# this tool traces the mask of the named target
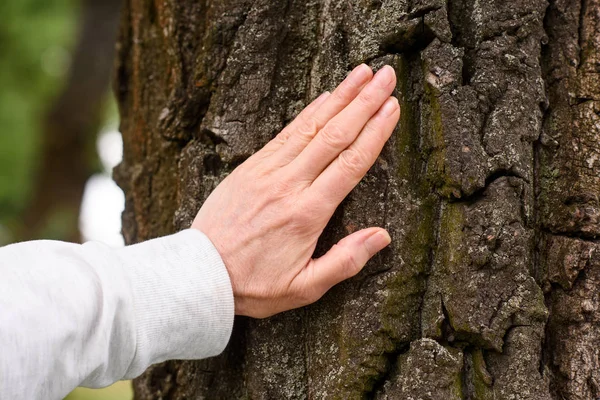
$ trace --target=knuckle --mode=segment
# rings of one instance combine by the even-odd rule
[[[297,291],[295,295],[297,302],[300,306],[303,306],[311,304],[317,301],[321,297],[319,293],[313,288],[309,287],[307,288],[303,288]]]
[[[285,179],[277,179],[269,184],[269,188],[270,192],[274,197],[278,198],[282,198],[286,197],[292,193],[294,185],[289,180]]]
[[[303,118],[305,117],[301,118],[297,132],[299,137],[304,140],[309,141],[317,134],[318,130],[318,122],[315,118],[311,117]]]
[[[330,146],[336,148],[345,147],[347,144],[346,133],[344,129],[338,124],[334,123],[330,123],[322,130],[321,135],[321,140]]]
[[[357,87],[351,83],[345,82],[338,87],[334,92],[333,95],[338,98],[340,103],[349,103],[356,95]]]
[[[343,251],[341,253],[340,260],[341,264],[344,274],[347,278],[354,276],[362,269],[362,265],[358,262],[355,256],[351,251],[344,247],[341,247]]]
[[[364,128],[362,134],[373,138],[378,141],[386,140],[387,138],[384,131],[383,132],[383,127],[379,124],[373,122],[375,121],[370,121]]]
[[[378,101],[375,95],[375,94],[368,90],[363,90],[357,98],[363,107],[372,107],[374,103]]]
[[[307,235],[311,235],[324,227],[327,221],[323,222],[323,214],[321,205],[314,201],[295,201],[289,205],[290,212],[289,215],[290,228],[291,227],[294,235],[301,235],[304,237]]]
[[[286,143],[289,139],[291,135],[290,130],[287,128],[286,128],[280,132],[276,137],[276,141],[282,144]]]
[[[311,221],[312,217],[309,213],[304,212],[300,211],[296,211],[290,215],[290,225],[293,230],[295,234],[301,234],[305,232],[311,225],[313,221]]]
[[[244,182],[262,180],[267,180],[272,171],[272,167],[267,163],[260,163],[260,159],[254,167],[252,175],[246,174],[243,176]]]
[[[364,154],[360,151],[356,149],[347,149],[340,153],[339,158],[339,162],[340,166],[343,170],[351,175],[356,175],[360,173],[364,167],[366,163],[366,158]]]

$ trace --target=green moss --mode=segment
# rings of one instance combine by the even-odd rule
[[[493,379],[487,369],[482,350],[477,348],[472,354],[473,370],[473,375],[472,375],[474,391],[474,399],[479,400],[492,400],[494,397],[492,385]]]
[[[443,122],[439,98],[431,93],[431,90],[428,90],[430,101],[431,113],[430,117],[431,119],[432,135],[431,135],[433,151],[429,161],[431,168],[428,168],[428,178],[435,186],[439,194],[446,198],[456,198],[460,197],[460,186],[451,178],[446,169],[446,156],[444,134]]]
[[[388,354],[394,351],[395,347],[388,336],[380,332],[375,332],[375,335],[368,337],[368,353],[365,348],[365,340],[367,336],[356,337],[339,330],[339,335],[337,341],[339,348],[339,365],[344,368],[336,379],[338,384],[330,390],[328,397],[336,400],[355,399],[362,399],[364,394],[371,392],[380,378],[385,372],[388,365]]]
[[[429,122],[430,130],[428,139],[431,143],[427,143],[431,149],[431,153],[428,160],[427,175],[428,180],[433,184],[439,194],[446,198],[461,198],[461,187],[460,183],[455,181],[448,172],[446,164],[446,148],[444,130],[444,126],[439,95],[439,93],[427,83],[425,85],[425,93],[429,101]],[[426,66],[424,64],[424,74],[428,73]]]
[[[445,203],[440,218],[440,248],[439,252],[442,257],[442,264],[446,272],[451,274],[457,272],[457,267],[467,261],[467,256],[463,247],[465,240],[463,233],[465,222],[464,206],[459,203]]]
[[[439,104],[439,99],[428,85],[426,85],[426,93],[429,99],[430,112],[431,134],[430,138],[433,151],[430,160],[433,168],[429,169],[430,179],[434,182],[438,183],[444,181],[444,171],[445,149],[444,135],[440,102]]]
[[[464,236],[463,231],[465,224],[465,214],[464,205],[457,203],[444,203],[440,217],[439,246],[437,250],[438,257],[436,260],[436,272],[446,277],[439,282],[441,293],[444,293],[444,298],[449,297],[460,298],[464,287],[462,282],[453,278],[464,266],[470,262],[464,244],[466,240]],[[470,330],[466,319],[461,319],[457,320],[454,315],[454,311],[451,306],[452,302],[446,305],[446,310],[450,325],[458,332],[462,331],[467,332]],[[459,320],[463,320],[463,324],[458,323]]]
[[[405,56],[399,56],[395,65],[397,73],[397,89],[400,95],[399,99],[401,107],[401,118],[399,126],[400,130],[397,137],[397,151],[400,156],[398,159],[397,173],[399,178],[411,180],[418,172],[415,167],[419,164],[419,148],[418,127],[415,120],[415,112],[414,105],[407,96],[411,92],[410,83],[410,67]]]
[[[454,382],[452,386],[452,392],[450,393],[451,399],[462,399],[463,388],[462,377],[461,373],[457,373],[455,377]]]
[[[399,347],[419,337],[420,333],[418,308],[426,288],[425,278],[430,261],[429,256],[435,241],[435,224],[439,200],[437,196],[431,193],[430,185],[421,173],[424,161],[420,149],[420,135],[414,105],[405,95],[410,92],[410,68],[408,60],[402,56],[397,56],[395,68],[397,72],[399,99],[402,109],[401,121],[396,139],[396,154],[394,158],[397,162],[395,171],[397,180],[405,180],[409,184],[401,189],[408,191],[419,207],[403,224],[404,229],[408,230],[394,251],[406,261],[402,272],[387,280],[388,295],[381,309],[381,328],[369,337],[369,354],[358,353],[365,348],[365,342],[349,333],[341,333],[338,339],[341,365],[354,365],[358,360],[361,366],[346,368],[339,380],[340,384],[335,389],[335,393],[330,393],[331,398],[347,398],[357,393],[370,393],[388,367],[389,355]]]
[[[435,242],[435,225],[436,211],[439,200],[434,196],[429,196],[422,200],[418,211],[412,214],[412,218],[406,222],[405,228],[409,230],[397,251],[406,262],[403,273],[398,274],[388,282],[387,287],[389,294],[383,307],[383,316],[382,321],[384,331],[389,332],[391,337],[397,337],[399,330],[397,326],[399,320],[412,316],[417,316],[415,308],[419,306],[422,296],[426,289],[425,277],[430,263],[429,255]],[[416,330],[420,325],[416,320],[414,326]],[[418,335],[418,331],[413,334]]]

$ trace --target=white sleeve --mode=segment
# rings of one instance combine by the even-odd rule
[[[173,235],[118,249],[92,242],[81,245],[50,241],[25,242],[0,248],[0,399],[61,399],[77,386],[104,387],[118,380],[136,377],[152,364],[171,359],[199,359],[214,356],[223,351],[230,337],[234,314],[233,296],[228,273],[218,253],[208,238],[198,230],[190,229]]]

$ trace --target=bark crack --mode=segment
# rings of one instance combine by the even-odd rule
[[[540,230],[543,233],[549,234],[554,236],[575,239],[580,240],[584,242],[591,243],[600,243],[600,238],[592,238],[588,236],[581,232],[562,231],[554,230],[544,227],[540,228]]]
[[[402,343],[397,345],[394,351],[384,353],[386,360],[386,368],[385,372],[375,379],[375,382],[372,389],[363,395],[366,400],[375,400],[379,394],[383,391],[385,383],[392,379],[398,368],[398,360],[400,356],[408,352],[410,348],[410,343]]]
[[[469,195],[457,198],[452,197],[448,199],[448,202],[453,203],[468,203],[473,204],[485,197],[485,193],[490,186],[491,185],[498,180],[505,177],[516,178],[521,180],[528,184],[530,183],[529,180],[518,172],[511,169],[498,169],[492,173],[487,176],[485,182],[484,186]]]
[[[577,70],[581,69],[581,68],[584,63],[584,55],[585,57],[584,48],[584,40],[585,18],[587,10],[587,0],[580,0],[579,26],[578,27],[578,36],[579,58],[578,63]]]

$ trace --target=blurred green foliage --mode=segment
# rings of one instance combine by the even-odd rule
[[[79,1],[73,0],[1,0],[0,8],[0,89],[0,225],[10,225],[13,220],[18,217],[26,205],[34,177],[34,170],[38,152],[39,139],[44,116],[50,102],[61,86],[69,64],[70,51],[76,39],[77,20]]]
[[[130,381],[120,381],[105,389],[98,390],[83,388],[78,388],[65,398],[65,400],[118,400],[133,399],[133,392]]]

